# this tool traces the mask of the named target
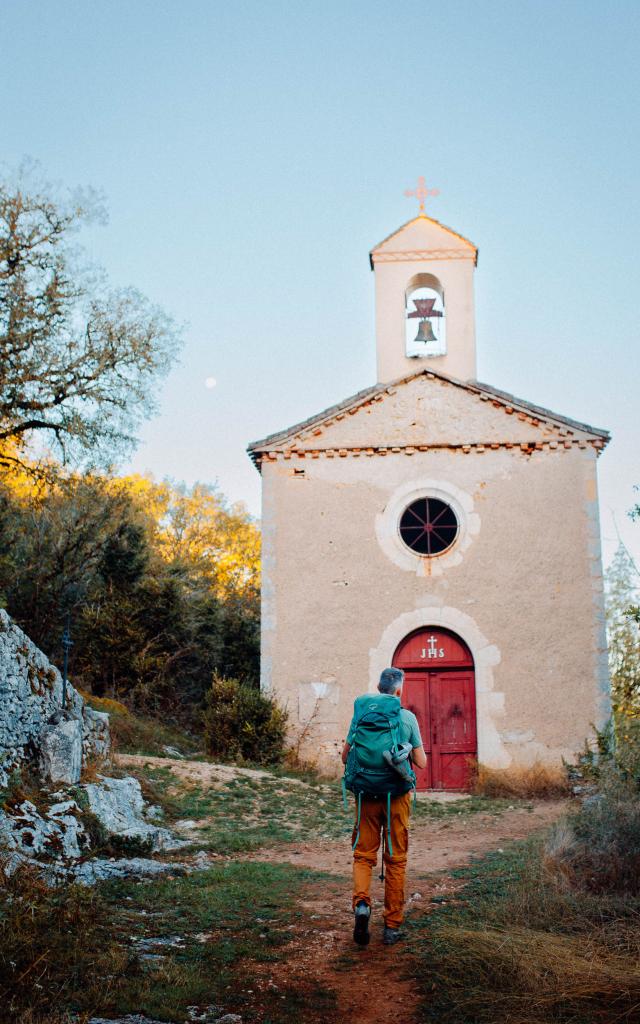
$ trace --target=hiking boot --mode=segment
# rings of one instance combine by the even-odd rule
[[[385,925],[383,933],[383,944],[388,945],[394,945],[403,938],[403,933],[400,928],[392,928]]]
[[[368,945],[370,940],[369,929],[369,923],[371,911],[369,906],[362,900],[358,902],[354,910],[355,922],[353,937],[354,941],[358,944],[364,946]]]

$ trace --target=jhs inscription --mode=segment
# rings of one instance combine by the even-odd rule
[[[445,658],[445,652],[444,648],[438,648],[436,638],[432,636],[427,639],[427,647],[421,649],[421,658],[426,660],[429,659]]]

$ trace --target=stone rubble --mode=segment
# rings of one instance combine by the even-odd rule
[[[212,1005],[204,1007],[192,1006],[187,1007],[187,1017],[184,1024],[243,1024],[242,1018],[239,1014],[225,1013],[222,1007]],[[130,1014],[117,1018],[92,1017],[87,1024],[167,1024],[167,1022],[149,1018],[140,1014]]]

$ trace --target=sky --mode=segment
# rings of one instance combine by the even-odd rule
[[[640,379],[638,335],[638,96],[640,92],[640,3],[584,0],[453,0],[434,2],[205,2],[201,0],[28,0],[0,0],[3,59],[0,63],[2,160],[13,167],[27,156],[39,161],[46,176],[67,185],[90,185],[104,192],[110,213],[108,226],[91,228],[84,242],[115,285],[134,285],[185,325],[182,355],[159,394],[159,414],[144,426],[136,454],[121,468],[187,481],[217,482],[227,497],[260,514],[260,480],[244,451],[249,442],[305,418],[375,382],[374,300],[368,250],[417,212],[404,192],[421,174],[440,192],[427,211],[480,246],[476,294],[478,379],[569,416],[611,430],[614,439],[599,464],[604,553],[610,559],[620,534],[640,562],[640,526],[626,517],[640,479],[637,408]]]

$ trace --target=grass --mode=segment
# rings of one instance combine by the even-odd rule
[[[102,996],[110,984],[107,979],[125,970],[128,958],[114,941],[104,937],[102,900],[95,891],[74,885],[50,890],[33,869],[23,867],[9,878],[0,871],[0,1004],[10,1020],[29,1019],[46,1021],[63,1012],[68,998],[89,984],[96,996]]]
[[[467,798],[457,801],[438,803],[440,802],[418,799],[416,805],[412,810],[412,817],[417,820],[452,818],[482,813],[498,816],[506,811],[518,808],[533,811],[533,805],[527,800],[522,800],[518,798],[492,797],[472,794]]]
[[[157,719],[144,717],[133,713],[123,704],[117,700],[96,697],[81,691],[84,698],[90,706],[96,710],[108,713],[110,717],[110,728],[113,751],[121,753],[140,754],[152,756],[167,756],[166,747],[173,747],[183,755],[188,756],[198,750],[197,739],[185,731],[175,726],[168,726]]]
[[[473,781],[473,791],[475,795],[493,798],[520,799],[558,799],[568,796],[571,792],[571,784],[565,768],[551,766],[538,762],[528,766],[517,766],[505,769],[493,769],[481,764],[475,767]]]
[[[411,949],[417,959],[424,1000],[421,1021],[443,1024],[598,1024],[637,1020],[640,1003],[640,899],[617,896],[593,896],[558,886],[544,868],[540,839],[512,845],[502,853],[494,853],[455,874],[467,883],[450,901],[436,904],[429,916],[410,920]]]
[[[309,1006],[332,1008],[333,994],[311,984],[305,993],[269,987],[269,966],[284,957],[300,912],[292,907],[297,894],[317,875],[288,866],[226,862],[222,866],[180,877],[167,877],[152,883],[129,881],[107,883],[91,890],[72,885],[49,891],[32,871],[22,871],[0,887],[0,995],[12,1021],[35,1024],[65,1020],[65,1014],[116,1016],[136,1012],[165,1021],[185,1021],[187,1006],[221,1006],[221,1012],[239,1012],[247,1024],[270,1021],[274,1024],[303,1024],[310,1019]],[[177,937],[180,942],[170,946],[155,941]]]
[[[260,779],[241,776],[216,788],[190,785],[180,781],[169,766],[144,765],[135,768],[147,800],[162,806],[169,824],[179,819],[200,821],[198,846],[223,854],[246,851],[282,843],[319,840],[341,840],[350,835],[353,827],[353,799],[349,797],[347,811],[343,806],[339,783],[315,778],[309,783],[296,778],[270,774]],[[479,813],[498,814],[517,805],[514,801],[470,797],[463,801],[440,803],[418,800],[414,812],[415,820],[452,818]]]
[[[352,826],[351,807],[347,815],[343,809],[336,786],[318,782],[313,786],[283,777],[268,776],[258,779],[240,776],[218,787],[189,786],[178,779],[169,767],[148,765],[136,767],[146,798],[161,805],[168,824],[180,819],[201,821],[197,846],[223,854],[246,851],[283,842],[313,839],[339,839],[350,833]]]

